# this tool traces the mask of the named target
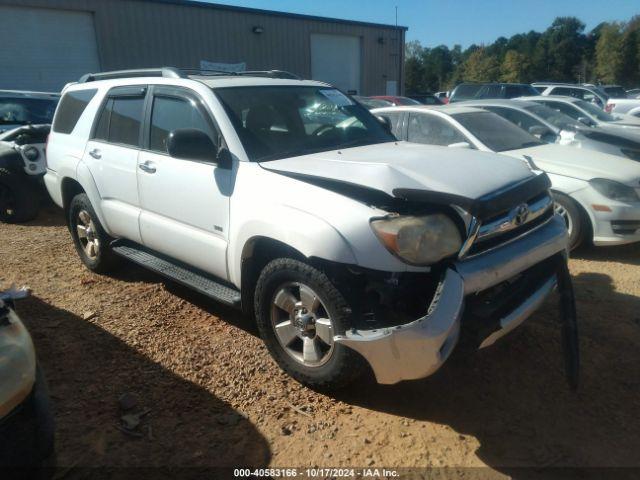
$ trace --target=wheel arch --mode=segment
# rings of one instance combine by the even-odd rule
[[[582,227],[585,229],[583,237],[583,241],[592,242],[595,228],[595,217],[590,212],[589,208],[582,200],[575,197],[574,196],[557,189],[551,188],[551,192],[564,196],[574,203],[580,214],[583,222]]]

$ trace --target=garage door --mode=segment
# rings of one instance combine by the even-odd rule
[[[355,94],[361,91],[361,37],[351,36],[316,34],[311,34],[311,71],[313,79],[330,83],[345,91]]]
[[[59,91],[68,82],[77,80],[83,73],[99,71],[99,65],[93,17],[91,13],[53,10],[48,9],[0,6],[0,89],[36,90],[41,91]]]

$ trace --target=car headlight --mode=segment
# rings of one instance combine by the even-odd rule
[[[0,299],[0,420],[21,403],[30,393],[35,382],[36,366],[35,352],[30,335],[18,317]]]
[[[590,185],[603,196],[610,199],[623,202],[638,202],[640,199],[634,188],[613,180],[598,178],[596,178],[589,181]]]
[[[459,252],[462,242],[460,231],[454,222],[447,216],[443,214],[433,214],[425,216],[398,216],[372,220],[371,225],[375,233],[387,249],[407,263],[415,265],[430,265]]]

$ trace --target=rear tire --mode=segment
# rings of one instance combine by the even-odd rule
[[[350,328],[351,310],[346,300],[323,272],[301,261],[290,258],[279,258],[268,263],[261,272],[257,282],[255,294],[255,316],[260,334],[270,353],[279,366],[297,381],[316,389],[331,390],[346,386],[361,374],[366,366],[364,359],[349,347],[333,341],[333,336],[342,335]]]
[[[39,193],[36,188],[27,181],[20,173],[16,173],[0,167],[0,221],[7,223],[20,223],[27,222],[34,219],[37,215],[39,207]]]
[[[556,214],[562,216],[567,226],[569,237],[569,249],[573,250],[580,246],[584,240],[586,228],[581,212],[575,201],[566,195],[556,192],[552,192],[554,199],[554,207]]]
[[[107,273],[115,267],[118,259],[110,248],[111,238],[103,229],[87,195],[83,193],[77,195],[71,200],[68,211],[67,221],[76,250],[81,260],[88,269],[97,273]]]

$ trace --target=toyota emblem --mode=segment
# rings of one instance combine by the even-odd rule
[[[512,221],[515,226],[520,226],[524,224],[527,220],[530,212],[529,208],[527,204],[522,204],[515,208],[513,215]]]

